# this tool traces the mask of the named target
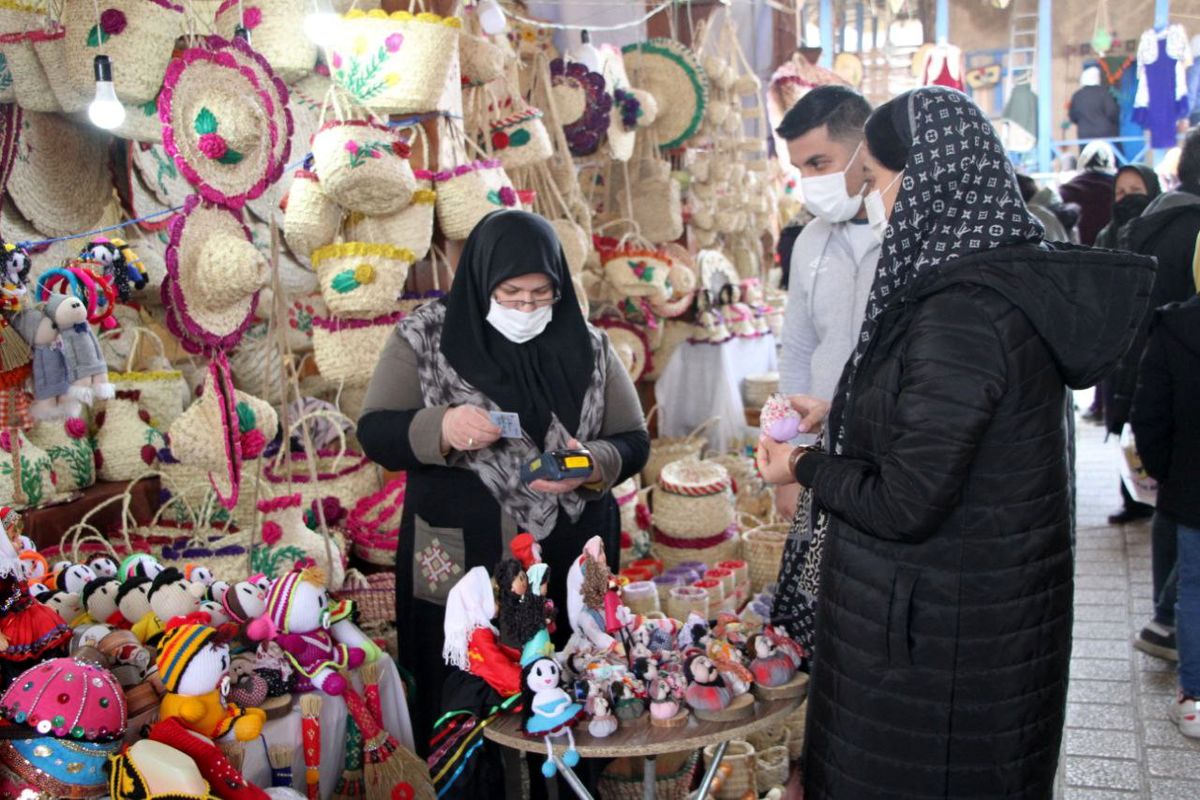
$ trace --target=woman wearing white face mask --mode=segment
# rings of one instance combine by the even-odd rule
[[[365,453],[386,469],[407,471],[407,485],[397,564],[398,619],[403,661],[420,683],[413,720],[421,748],[437,714],[444,669],[440,644],[446,595],[459,577],[478,565],[491,570],[507,551],[507,542],[518,532],[530,532],[539,542],[551,576],[550,597],[565,608],[565,581],[569,565],[592,535],[602,535],[615,570],[619,546],[619,513],[609,488],[642,469],[650,448],[643,415],[634,386],[604,334],[584,320],[556,233],[543,218],[521,211],[497,211],[481,221],[466,241],[448,297],[422,308],[400,323],[385,347],[368,390],[357,432]],[[582,445],[591,452],[597,468],[586,480],[522,483],[520,468],[545,451]],[[514,414],[520,431],[505,438],[491,414]]]
[[[1042,242],[1042,227],[1027,211],[1006,153],[987,118],[964,94],[936,86],[908,92],[879,107],[866,123],[866,165],[876,188],[866,208],[884,243],[862,329],[831,406],[808,397],[792,398],[811,430],[825,427],[825,443],[812,450],[762,441],[759,468],[771,483],[798,482],[811,490],[811,505],[798,514],[793,537],[821,553],[816,569],[780,575],[779,585],[817,583],[816,642],[810,685],[804,796],[809,800],[852,798],[1044,798],[1052,795],[1064,722],[1071,645],[1073,574],[1067,432],[1063,412],[1067,389],[1092,385],[1119,362],[1146,311],[1154,261],[1133,255]]]

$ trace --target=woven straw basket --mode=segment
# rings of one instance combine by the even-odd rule
[[[680,437],[657,437],[651,441],[650,450],[647,462],[641,473],[644,486],[657,484],[660,472],[667,463],[688,458],[698,459],[705,448],[707,441],[702,433],[719,420],[715,417],[703,423],[686,436]],[[658,412],[656,405],[647,415],[647,421]]]
[[[543,120],[542,111],[528,106],[524,111],[502,119],[493,120],[489,125],[491,145],[495,155],[507,170],[513,170],[539,163],[549,159],[553,154],[553,150],[548,132]]]
[[[123,372],[109,372],[109,378],[118,391],[135,391],[139,393],[138,404],[149,413],[152,425],[159,430],[165,431],[178,416],[183,413],[187,387],[181,371],[169,368],[170,364],[165,354],[165,347],[161,339],[153,330],[143,327],[133,328],[130,346],[125,360]],[[144,340],[153,342],[157,350],[157,357],[147,360],[146,368],[135,369],[140,342]]]
[[[313,266],[318,274],[323,298],[329,310],[335,314],[358,315],[380,314],[396,310],[411,266],[415,259],[412,252],[392,245],[361,242],[346,242],[317,248],[312,255]]]
[[[360,500],[351,511],[347,525],[347,535],[351,539],[356,554],[366,562],[382,566],[395,566],[399,531],[403,512],[406,481],[402,476],[386,484],[380,491]]]
[[[313,8],[311,0],[225,0],[217,11],[215,23],[218,34],[227,39],[233,39],[236,28],[243,20],[251,35],[254,49],[260,53],[284,82],[290,84],[310,75],[316,63],[318,52],[316,44],[306,35],[298,22]]]
[[[315,173],[307,170],[298,170],[295,174],[286,199],[286,208],[283,219],[283,233],[288,246],[298,258],[308,260],[315,249],[335,241],[343,214],[342,209],[325,192]]]
[[[657,775],[653,795],[658,800],[685,800],[689,797],[691,785],[698,761],[698,750],[691,754],[677,771],[667,775]],[[601,776],[598,783],[598,791],[602,800],[641,800],[645,797],[642,777],[615,774],[606,771]]]
[[[751,591],[756,594],[769,584],[775,583],[778,577],[787,538],[790,527],[790,523],[774,523],[756,527],[746,531],[742,536],[744,557],[750,567]]]
[[[123,103],[133,107],[154,100],[158,95],[167,65],[172,56],[177,38],[183,33],[184,15],[182,6],[168,0],[103,0],[99,24],[93,4],[84,2],[64,2],[61,21],[66,30],[65,45],[65,77],[74,94],[87,97],[95,94],[94,57],[105,54],[119,65],[113,72],[114,89]],[[262,47],[255,30],[255,47]]]
[[[713,796],[718,800],[742,800],[747,796],[758,797],[756,774],[756,753],[753,746],[743,740],[730,740],[721,764],[730,768],[730,772],[718,791]],[[712,763],[718,745],[710,745],[704,748],[705,763]]]
[[[765,791],[777,786],[785,786],[789,776],[790,766],[789,751],[786,745],[779,745],[756,751],[756,775],[757,785]],[[786,727],[782,729],[786,732]]]
[[[346,219],[343,233],[348,240],[376,242],[384,243],[410,251],[416,260],[422,259],[428,254],[433,236],[436,193],[433,189],[432,173],[422,170],[415,171],[416,188],[413,193],[409,205],[394,214],[378,216],[351,213]]]
[[[691,540],[712,537],[726,531],[735,521],[734,502],[729,474],[725,467],[715,462],[692,459],[684,459],[669,463],[661,470],[654,496],[654,524],[661,531],[673,537]]]
[[[381,10],[364,12],[352,8],[337,28],[329,52],[331,77],[360,104],[380,113],[411,114],[436,110],[457,55],[461,22],[458,18],[426,13],[395,12],[389,15]]]
[[[13,82],[13,90],[18,104],[26,111],[51,112],[61,112],[62,108],[53,92],[49,78],[37,54],[37,46],[45,40],[56,39],[60,40],[66,35],[61,26],[47,30],[34,29],[28,32],[14,32],[0,36],[0,54],[4,54]]]
[[[665,251],[640,247],[625,246],[602,252],[601,257],[605,276],[621,297],[644,297],[667,300],[671,293],[669,282],[672,260]]]
[[[665,570],[688,562],[701,562],[711,565],[740,558],[742,550],[742,542],[735,527],[731,527],[725,534],[715,538],[720,540],[708,547],[676,547],[662,543],[662,533],[656,533],[652,551],[657,558],[662,561]]]
[[[164,434],[149,424],[150,416],[136,399],[118,397],[106,401],[102,410],[96,414],[95,421],[97,428],[95,436],[99,479],[106,481],[128,481],[140,474],[157,461],[157,452],[167,444]]]
[[[437,187],[436,210],[438,223],[444,235],[451,240],[465,240],[481,219],[491,212],[505,208],[521,208],[520,201],[500,161],[495,160],[469,162],[452,170],[439,173],[435,176]]]
[[[290,453],[285,461],[282,454],[264,466],[262,493],[265,498],[275,498],[296,494],[300,495],[303,509],[310,507],[313,501],[328,497],[336,498],[344,508],[351,509],[362,499],[378,491],[381,487],[379,470],[364,454],[347,449],[344,430],[339,425],[337,429],[340,440],[339,448],[318,451],[314,460],[305,452]],[[345,421],[344,416],[326,411],[317,411],[303,416],[292,423],[286,440],[297,434],[307,421],[323,417]],[[315,467],[316,481],[312,480]]]
[[[26,504],[33,507],[54,495],[53,466],[51,458],[44,450],[32,443],[26,435],[18,430],[17,437],[21,467],[20,481]],[[6,446],[0,448],[0,498],[16,498],[17,494],[14,488],[13,459],[10,451],[12,430],[0,431],[0,442]]]
[[[347,120],[326,122],[312,138],[312,157],[322,188],[332,200],[348,210],[377,215],[395,213],[407,205],[416,186],[415,177],[408,161],[409,147],[386,125],[364,120]]]
[[[394,572],[382,572],[365,575],[355,569],[351,569],[346,572],[345,580],[341,589],[338,593],[339,598],[352,601],[356,610],[361,616],[361,622],[368,625],[379,623],[394,622],[396,613],[396,585]]]
[[[484,37],[475,35],[464,29],[459,29],[459,40],[460,69],[464,87],[474,87],[483,85],[500,77],[503,73],[506,62],[506,55],[504,50]]]
[[[758,374],[748,375],[744,380],[742,389],[743,399],[748,408],[762,408],[768,398],[778,391],[779,381],[779,372],[769,372]]]
[[[755,733],[749,735],[745,738],[755,749],[759,753],[780,745],[787,745],[789,735],[785,725],[774,725],[769,727],[761,729]]]
[[[27,433],[32,444],[44,451],[51,461],[52,468],[57,479],[56,488],[59,493],[69,493],[92,486],[96,479],[95,461],[91,441],[87,435],[87,427],[81,418],[64,420],[50,420],[38,421]],[[11,457],[4,453],[10,465]]]
[[[317,317],[313,319],[313,333],[314,353],[318,368],[323,376],[334,381],[360,382],[369,380],[374,371],[379,355],[394,327],[404,316],[403,312],[395,312],[370,319],[345,319]]]

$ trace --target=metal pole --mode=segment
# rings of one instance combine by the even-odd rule
[[[830,69],[833,63],[834,49],[833,20],[834,15],[832,0],[819,0],[819,20],[820,46],[822,50],[820,58],[820,65]]]
[[[644,758],[643,773],[643,796],[644,800],[655,800],[656,796],[656,781],[657,777],[656,756],[647,756]]]
[[[1040,172],[1050,172],[1053,156],[1052,146],[1053,132],[1052,128],[1053,86],[1051,0],[1038,0],[1037,82],[1038,88],[1038,137],[1037,144],[1038,166]]]
[[[937,0],[935,19],[935,36],[938,43],[949,41],[949,0]]]
[[[562,761],[560,757],[556,754],[554,757],[554,761],[564,779],[580,800],[594,800],[593,797],[572,769],[566,766]]]
[[[1160,29],[1165,27],[1169,24],[1170,10],[1170,0],[1155,0],[1154,23],[1155,27]]]
[[[855,8],[855,15],[857,38],[857,51],[861,53],[866,51],[864,44],[865,25],[864,10],[864,3],[858,2]]]
[[[729,741],[721,741],[715,750],[710,764],[694,797],[700,800],[706,800],[709,791],[715,778],[718,769],[728,747]]]

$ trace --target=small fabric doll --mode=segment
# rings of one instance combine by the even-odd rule
[[[778,393],[770,395],[762,409],[760,425],[764,435],[777,442],[787,442],[795,438],[800,432],[801,417],[786,396]]]
[[[161,681],[167,692],[162,699],[160,719],[177,717],[191,730],[213,739],[223,737],[232,730],[237,741],[248,741],[258,737],[265,721],[265,712],[257,708],[242,708],[225,702],[229,681],[230,653],[227,645],[218,641],[217,631],[209,626],[186,623],[170,627],[163,636],[156,663]]]
[[[605,557],[602,540],[597,535],[587,542],[579,559],[574,562],[568,572],[567,585],[568,613],[574,633],[574,638],[582,637],[597,651],[622,653],[623,649],[620,641],[607,631],[606,599],[612,574]]]
[[[786,653],[779,652],[768,637],[762,634],[758,634],[751,637],[746,648],[747,656],[751,658],[749,667],[756,683],[768,687],[782,686],[792,680],[796,673],[796,667]]]
[[[504,559],[496,566],[496,582],[499,594],[499,607],[498,624],[501,644],[509,648],[518,649],[545,626],[544,604],[531,591],[529,578],[520,563],[514,559]]]
[[[556,632],[557,610],[553,601],[549,596],[549,566],[542,562],[537,562],[527,569],[527,574],[531,590],[532,597],[541,600],[543,625],[552,636]]]
[[[742,663],[743,655],[741,651],[727,640],[709,636],[706,647],[706,654],[716,666],[734,698],[750,691],[754,682],[754,677],[750,670]]]
[[[111,399],[115,394],[115,388],[108,378],[108,368],[97,338],[87,321],[87,307],[77,297],[58,294],[53,294],[46,303],[45,313],[52,322],[61,342],[62,353],[66,361],[68,379],[71,385],[70,394],[81,402],[90,405],[97,399]]]
[[[212,620],[201,611],[199,597],[192,584],[185,579],[181,571],[173,567],[168,567],[156,576],[151,585],[148,595],[152,611],[165,626],[181,622],[185,622],[203,625],[209,624]]]
[[[186,564],[184,570],[184,575],[187,581],[194,584],[199,584],[207,588],[213,583],[215,579],[210,569],[204,565],[196,564]]]
[[[541,547],[530,533],[521,533],[514,537],[510,545],[510,549],[514,556],[520,563],[527,572],[534,565],[541,562]]]
[[[703,711],[717,711],[727,708],[732,701],[733,696],[711,659],[704,655],[693,655],[684,663],[684,675],[688,682],[684,697],[692,709]]]
[[[38,598],[39,602],[53,610],[72,628],[84,621],[86,614],[80,595],[57,589],[42,597]]]
[[[496,604],[491,581],[484,567],[475,567],[467,572],[451,589],[447,597],[444,625],[444,640],[442,654],[446,663],[484,680],[502,697],[511,697],[521,691],[521,668],[519,664],[520,651],[502,645],[498,640],[498,632],[491,622],[496,614]]]
[[[350,620],[352,606],[344,602],[331,613],[324,572],[316,568],[294,569],[275,581],[267,595],[265,615],[251,621],[246,633],[255,641],[273,640],[285,651],[291,664],[301,674],[296,686],[298,692],[318,690],[330,695],[342,695],[349,684],[343,673],[346,669],[354,669],[373,656],[378,657],[378,648],[364,636]],[[352,645],[345,640],[353,633],[357,640]]]
[[[66,358],[52,320],[40,311],[31,309],[20,312],[12,320],[13,327],[21,336],[31,350],[31,368],[34,401],[30,410],[33,418],[41,420],[66,418],[79,415],[82,408],[81,399],[73,394]]]
[[[680,698],[673,684],[663,677],[656,677],[650,681],[648,686],[649,706],[651,717],[658,720],[671,720],[677,716],[681,707]]]
[[[88,615],[93,622],[105,624],[114,627],[126,627],[127,624],[117,608],[117,595],[121,585],[114,577],[99,577],[85,585],[81,593],[81,597]]]
[[[0,616],[0,685],[6,686],[9,680],[34,661],[65,655],[72,635],[71,630],[63,619],[50,608],[35,601],[28,592],[21,564],[12,540],[5,529],[5,522],[16,517],[15,512],[10,511],[7,516],[0,514],[0,607],[5,610]]]
[[[117,576],[122,582],[126,581],[129,577],[136,576],[146,577],[152,580],[163,570],[163,566],[151,555],[147,553],[133,553],[123,559],[118,568]]]
[[[594,738],[604,738],[615,732],[619,725],[617,717],[613,714],[610,701],[604,691],[600,690],[590,695],[585,706],[587,712],[591,718],[588,724],[588,731]]]
[[[87,564],[98,577],[116,577],[118,568],[117,564],[112,558],[105,556],[99,556],[89,560]]]
[[[803,669],[807,661],[807,654],[802,646],[788,635],[787,630],[783,625],[777,626],[768,626],[764,629],[764,633],[770,640],[777,650],[787,655],[797,669]]]
[[[79,254],[79,258],[100,265],[102,277],[111,281],[121,302],[127,302],[131,299],[133,290],[142,290],[148,283],[148,278],[145,268],[134,252],[123,240],[98,237],[87,243]]]
[[[144,576],[133,576],[122,582],[116,596],[117,606],[122,618],[126,620],[128,629],[132,630],[139,641],[144,643],[162,633],[161,623],[153,613],[149,600],[149,591],[153,580]]]
[[[32,266],[28,251],[13,244],[0,241],[0,311],[13,312],[20,310],[22,303],[28,292],[27,283]]]
[[[553,655],[553,648],[545,631],[541,631],[537,637],[526,644],[521,656],[522,732],[530,738],[544,738],[547,750],[547,758],[542,768],[543,775],[549,779],[558,772],[553,753],[552,737],[566,735],[569,746],[561,758],[568,768],[576,767],[580,758],[575,746],[572,728],[585,714],[583,707],[572,700],[560,685],[561,670]]]
[[[89,566],[82,564],[72,564],[64,569],[59,575],[57,585],[59,589],[75,594],[81,594],[84,587],[97,577],[95,573]]]

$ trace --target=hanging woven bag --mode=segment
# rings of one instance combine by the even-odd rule
[[[313,9],[312,0],[224,0],[216,12],[215,25],[218,35],[226,39],[232,39],[240,25],[249,33],[254,49],[264,57],[272,68],[285,83],[292,84],[310,75],[316,64],[318,53],[317,45],[306,35],[300,20]]]
[[[94,58],[101,55],[109,57],[113,65],[113,86],[121,102],[131,107],[156,100],[167,65],[172,57],[177,38],[184,32],[184,7],[168,0],[103,0],[98,6],[88,2],[63,2],[61,21],[65,29],[65,77],[73,92],[87,97],[95,95]],[[256,36],[255,47],[262,47]]]
[[[415,188],[407,206],[395,213],[383,215],[369,215],[356,212],[348,215],[344,221],[343,236],[348,241],[381,242],[411,251],[415,260],[422,260],[429,252],[433,237],[436,194],[434,190],[433,173],[427,169],[414,169]],[[419,138],[421,145],[421,165],[427,165],[429,161],[428,137],[419,125],[413,127],[412,142]]]
[[[65,35],[65,30],[59,26],[46,29],[19,30],[0,34],[0,55],[4,56],[13,84],[13,93],[18,104],[23,110],[50,113],[63,111],[51,87],[50,80],[38,57],[36,47],[44,39],[62,39]]]
[[[343,210],[324,190],[315,171],[300,169],[294,174],[292,183],[284,202],[283,229],[285,241],[293,253],[301,260],[309,260],[313,251],[320,247],[333,242],[336,238],[343,215]]]
[[[364,382],[370,379],[383,348],[397,323],[405,316],[404,312],[398,311],[368,319],[342,319],[335,317],[314,317],[313,342],[315,359],[322,376],[332,381]]]
[[[399,300],[415,257],[411,251],[388,244],[361,242],[344,242],[325,246],[313,251],[312,261],[319,278],[323,297],[330,312],[341,315],[368,315],[385,313],[397,310]]]
[[[15,488],[16,463],[19,456],[19,479],[25,504],[31,507],[51,498],[56,492],[53,463],[46,451],[36,445],[20,430],[9,428],[0,431],[0,498],[18,498]],[[18,454],[14,454],[14,443]]]
[[[136,390],[117,391],[115,398],[104,401],[104,405],[94,416],[96,457],[99,479],[105,481],[129,481],[158,462],[159,451],[167,445],[163,432],[151,425],[151,415],[140,403],[140,391]]]
[[[313,164],[323,190],[332,200],[347,210],[370,214],[389,214],[400,210],[409,203],[416,184],[412,169],[408,161],[410,151],[408,143],[401,140],[396,130],[374,120],[345,119],[331,91],[331,100],[339,118],[322,124],[312,139]]]

